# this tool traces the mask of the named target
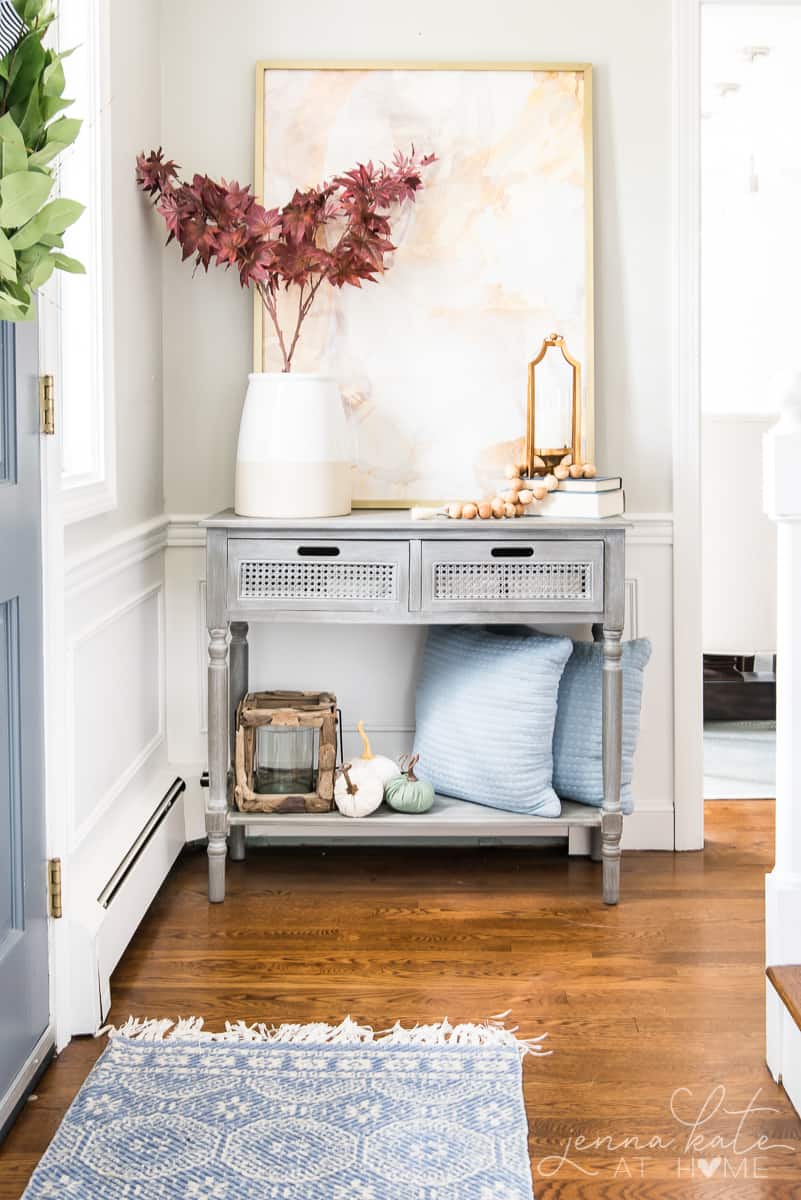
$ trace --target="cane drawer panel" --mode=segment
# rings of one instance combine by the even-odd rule
[[[246,612],[264,607],[288,611],[375,611],[389,614],[407,612],[409,591],[409,546],[406,540],[375,542],[322,539],[311,536],[303,541],[286,539],[230,540],[228,546],[228,609]]]
[[[521,612],[552,611],[586,613],[600,613],[604,606],[604,548],[602,540],[564,541],[505,540],[496,542],[472,540],[461,542],[428,542],[422,547],[422,606],[424,612],[472,610],[499,612]]]

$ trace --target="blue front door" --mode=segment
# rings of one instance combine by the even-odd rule
[[[41,508],[37,345],[35,325],[0,323],[0,1108],[49,1024],[48,941],[42,734],[43,704]]]

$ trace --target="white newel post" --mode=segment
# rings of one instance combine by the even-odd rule
[[[801,373],[786,399],[779,422],[764,436],[764,509],[777,526],[777,725],[776,748],[776,845],[774,869],[766,876],[766,957],[768,966],[801,964]],[[783,1061],[785,1046],[783,1005],[769,982],[767,986],[767,1063],[776,1080],[788,1066]]]

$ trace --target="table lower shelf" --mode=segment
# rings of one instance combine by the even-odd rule
[[[370,836],[380,839],[426,837],[566,837],[571,827],[598,828],[601,824],[601,810],[571,801],[562,802],[562,816],[552,818],[507,812],[445,796],[437,795],[432,809],[423,814],[405,814],[397,812],[385,805],[366,818],[347,818],[337,811],[326,813],[247,813],[231,809],[228,815],[229,825],[257,828],[261,835],[322,840]]]

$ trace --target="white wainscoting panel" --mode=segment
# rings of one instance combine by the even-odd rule
[[[358,752],[357,719],[364,718],[376,749],[394,756],[411,749],[414,729],[414,690],[426,629],[409,626],[252,625],[251,630],[251,686],[255,688],[329,689],[336,692],[342,708],[346,756]],[[669,513],[634,515],[628,544],[626,598],[626,637],[648,636],[654,647],[646,678],[641,731],[634,781],[637,812],[625,822],[625,848],[673,849],[672,527]],[[196,764],[196,771],[206,768],[205,707],[206,635],[199,626],[203,619],[204,535],[192,516],[172,519],[168,533],[167,568],[168,755],[171,763]],[[203,801],[187,777],[187,836],[199,837],[202,826],[194,807]]]
[[[140,769],[166,744],[166,685],[164,552],[166,543],[166,520],[160,519],[129,530],[66,565],[66,608],[65,612],[67,745],[66,791],[69,814],[69,841],[73,851],[96,827]]]
[[[202,764],[205,770],[206,754],[206,648],[208,640],[204,626],[205,616],[205,560],[202,537],[195,545],[168,546],[165,569],[166,589],[167,732],[168,757],[171,762]]]
[[[140,834],[174,776],[166,766],[166,617],[165,572],[166,519],[160,518],[120,534],[66,564],[65,617],[66,667],[66,798],[69,852],[64,862],[65,910],[68,916],[72,978],[68,1032],[92,1033],[97,1016],[100,952],[107,911],[99,907],[97,897]],[[126,936],[136,928],[175,854],[147,895],[138,893],[125,906],[123,932]],[[183,830],[182,803],[178,815]],[[119,935],[113,945],[121,950]]]
[[[70,639],[67,659],[68,717],[72,766],[69,789],[73,815],[73,846],[81,842],[165,738],[165,715],[163,585],[158,581]]]

